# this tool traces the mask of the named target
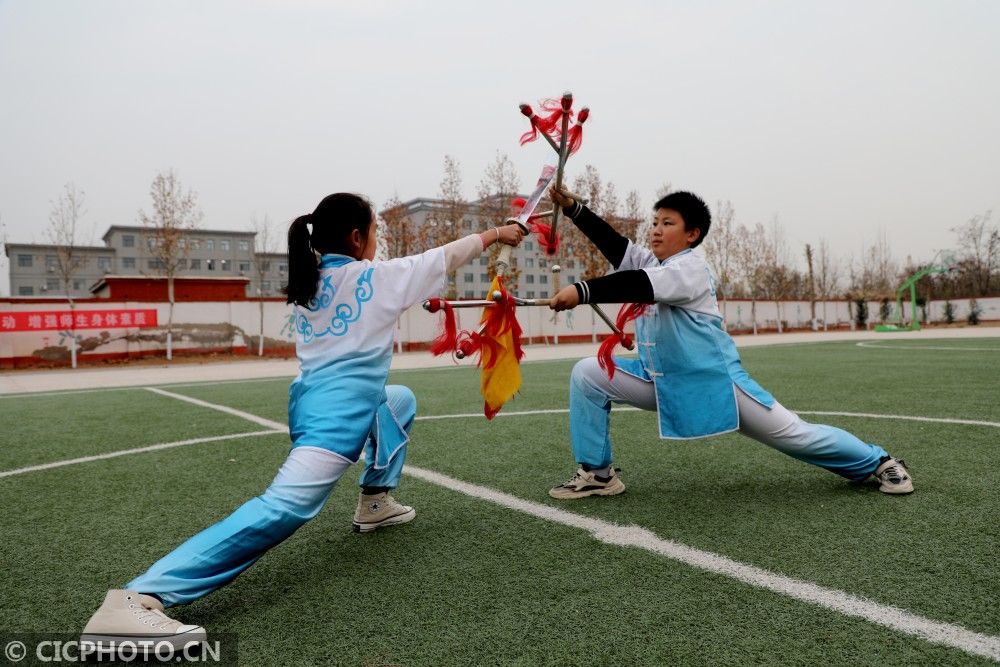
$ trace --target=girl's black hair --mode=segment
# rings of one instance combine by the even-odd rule
[[[335,193],[324,198],[312,213],[298,217],[291,224],[288,231],[288,283],[281,290],[287,296],[286,303],[307,306],[315,295],[319,278],[318,255],[329,254],[351,255],[347,239],[356,228],[361,232],[362,238],[367,239],[369,227],[374,215],[370,202],[362,196],[348,193]]]

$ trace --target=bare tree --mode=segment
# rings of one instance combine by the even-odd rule
[[[271,267],[272,256],[277,253],[278,243],[278,236],[268,215],[265,213],[262,219],[255,215],[251,217],[251,227],[255,235],[255,251],[253,257],[253,267],[258,288],[259,322],[258,356],[264,356],[264,292],[263,285]]]
[[[503,225],[506,219],[511,215],[512,201],[517,195],[520,187],[520,179],[513,163],[506,154],[497,151],[494,160],[486,169],[477,189],[479,229],[475,231],[484,231],[492,227]],[[516,258],[512,257],[511,264],[505,276],[505,283],[508,289],[516,290],[521,275]],[[498,245],[490,255],[489,264],[489,275],[495,275],[496,263],[500,248]]]
[[[734,209],[730,201],[723,202],[719,200],[717,204],[716,214],[711,226],[710,232],[704,240],[702,245],[706,257],[716,276],[717,284],[717,293],[723,315],[725,312],[725,303],[729,295],[731,286],[734,280],[735,256],[735,230],[733,225],[734,215]],[[722,326],[727,327],[724,317]]]
[[[815,332],[818,328],[816,317],[816,294],[815,290],[814,257],[811,245],[807,243],[805,246],[805,254],[807,262],[808,279],[807,284],[807,295],[810,302],[810,327]]]
[[[840,267],[832,257],[826,240],[821,240],[819,245],[814,282],[814,287],[817,294],[822,300],[822,315],[824,332],[828,329],[827,306],[827,301],[838,293],[840,277]]]
[[[168,303],[167,346],[166,354],[168,360],[172,360],[172,333],[174,300],[174,280],[182,261],[186,259],[190,245],[189,234],[201,220],[202,214],[197,205],[196,195],[190,191],[184,192],[180,182],[173,170],[157,174],[151,185],[152,213],[148,214],[140,209],[138,216],[140,221],[151,233],[149,237],[150,253],[155,261],[157,269],[167,280]]]
[[[761,284],[765,276],[766,268],[771,255],[767,234],[762,224],[757,223],[753,229],[749,229],[740,224],[736,229],[735,238],[737,272],[746,288],[747,294],[751,301],[751,313],[753,333],[757,335],[756,302],[763,292]]]
[[[54,268],[57,273],[71,312],[76,311],[71,289],[74,275],[86,264],[86,256],[79,251],[80,233],[79,225],[85,213],[85,193],[70,182],[64,186],[64,191],[56,201],[52,202],[49,215],[49,226],[46,231],[46,237],[55,250],[56,263]],[[72,369],[77,367],[77,336],[75,330],[71,328],[66,332],[70,340]]]
[[[414,224],[406,208],[396,195],[385,202],[380,216],[382,221],[381,232],[387,258],[394,258],[408,256],[419,251],[417,236]]]
[[[439,187],[438,201],[420,231],[420,240],[424,247],[435,247],[454,241],[462,236],[462,224],[469,207],[462,193],[462,181],[459,162],[447,154],[444,159],[444,174]],[[447,298],[452,299],[456,297],[456,272],[451,272],[448,277]]]
[[[984,214],[974,216],[962,226],[951,229],[958,235],[958,243],[962,253],[958,263],[959,279],[967,283],[967,287],[974,296],[985,296],[990,293],[994,274],[1000,267],[1000,229],[990,225],[992,211],[987,210]]]
[[[632,190],[628,194],[625,200],[624,207],[620,221],[619,228],[620,233],[634,242],[638,242],[638,236],[639,228],[648,217],[643,209],[640,195],[636,190]]]

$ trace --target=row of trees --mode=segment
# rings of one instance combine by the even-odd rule
[[[945,263],[952,268],[946,273],[927,276],[917,287],[926,298],[965,298],[1000,293],[1000,234],[988,211],[955,228],[957,251],[920,262],[909,258],[903,263],[895,259],[885,234],[858,256],[844,260],[834,257],[825,239],[792,248],[777,217],[767,223],[739,224],[732,201],[717,201],[714,207],[712,229],[701,246],[717,277],[719,299],[751,299],[754,316],[757,302],[790,300],[822,301],[845,298],[853,301],[894,300],[898,286],[909,276],[929,265]],[[383,205],[382,227],[388,256],[408,254],[457,239],[469,231],[461,225],[473,206],[464,197],[459,163],[449,155],[444,157],[444,173],[437,196],[440,203],[422,227],[417,228],[396,196]],[[588,199],[590,208],[614,225],[623,235],[645,244],[652,202],[644,202],[636,191],[630,191],[622,200],[613,182],[603,180],[595,167],[587,164],[571,183],[573,191]],[[477,186],[479,232],[504,221],[509,214],[509,202],[521,190],[519,178],[509,157],[498,152]],[[561,246],[557,261],[575,260],[585,278],[603,275],[610,267],[571,223],[560,226]],[[656,200],[672,191],[669,182],[656,191]],[[812,318],[826,320],[825,314],[813,312]],[[516,287],[517,270],[511,275]]]
[[[774,301],[779,307],[778,325],[781,329],[780,307],[783,300],[808,300],[814,303],[812,318],[816,321],[815,303],[845,297],[853,301],[890,300],[903,279],[932,264],[947,265],[949,271],[926,276],[917,285],[923,298],[971,298],[1000,293],[1000,235],[989,210],[954,228],[957,251],[922,262],[909,258],[901,264],[892,255],[888,240],[884,235],[857,258],[842,261],[832,256],[826,240],[792,249],[776,216],[767,224],[739,224],[731,201],[718,201],[714,206],[712,228],[702,247],[717,276],[719,301],[736,298],[749,299],[756,328],[756,301]],[[195,193],[184,189],[173,170],[157,174],[150,187],[151,210],[138,212],[137,218],[153,241],[147,246],[168,286],[167,358],[172,356],[174,280],[190,247],[183,239],[200,224],[202,216]],[[444,174],[437,194],[438,204],[423,225],[416,225],[397,196],[383,205],[380,246],[384,256],[404,256],[452,241],[471,231],[464,224],[474,206],[465,199],[460,165],[452,156],[444,156]],[[589,207],[627,236],[645,244],[650,220],[650,207],[634,189],[622,198],[613,182],[603,180],[596,167],[587,164],[572,182],[572,190],[587,199]],[[74,276],[87,260],[80,250],[85,194],[69,183],[52,204],[46,236],[57,256],[56,272],[68,296]],[[520,179],[510,157],[498,151],[492,163],[487,167],[477,187],[477,232],[502,223],[510,214],[510,201],[521,192]],[[575,262],[583,278],[603,275],[611,267],[572,224],[560,225],[561,247],[553,263]],[[275,253],[281,237],[267,217],[251,219],[259,253]],[[257,255],[253,265],[260,284],[264,279],[268,264]],[[263,307],[261,303],[259,352],[263,354]],[[672,191],[669,182],[657,190],[656,199]],[[515,265],[509,281],[516,289],[519,272]],[[75,337],[71,337],[75,367]],[[71,310],[75,307],[72,297],[67,297]],[[454,297],[454,274],[450,280]]]

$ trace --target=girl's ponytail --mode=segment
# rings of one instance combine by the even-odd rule
[[[310,234],[307,224],[311,221],[312,215],[308,214],[297,218],[291,223],[288,233],[288,283],[282,290],[287,297],[286,303],[306,306],[315,297],[319,275],[318,262],[311,243]]]

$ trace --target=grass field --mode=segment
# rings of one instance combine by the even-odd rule
[[[575,470],[568,444],[567,386],[572,361],[526,363],[522,392],[493,423],[482,418],[477,375],[471,368],[395,372],[389,381],[411,386],[420,405],[407,463],[412,466],[396,496],[419,510],[414,523],[368,535],[350,533],[359,465],[344,478],[319,516],[229,586],[172,614],[214,632],[238,635],[240,663],[365,665],[985,664],[1000,653],[1000,472],[1000,339],[919,342],[894,340],[872,347],[835,343],[748,348],[742,354],[746,368],[783,403],[806,418],[846,428],[909,462],[918,491],[910,497],[886,497],[872,483],[855,484],[789,459],[737,434],[692,442],[657,440],[654,414],[623,410],[613,413],[615,461],[629,490],[623,496],[558,503],[545,492]],[[0,631],[73,632],[80,630],[109,587],[119,587],[184,539],[264,490],[287,453],[287,435],[213,405],[285,424],[288,379],[164,386],[167,395],[140,388],[1,397],[0,495],[2,547]],[[212,440],[41,469],[33,466],[215,436]],[[851,615],[836,600],[869,600],[868,616]],[[812,603],[782,587],[819,592]],[[169,394],[197,399],[212,405],[194,405]]]

